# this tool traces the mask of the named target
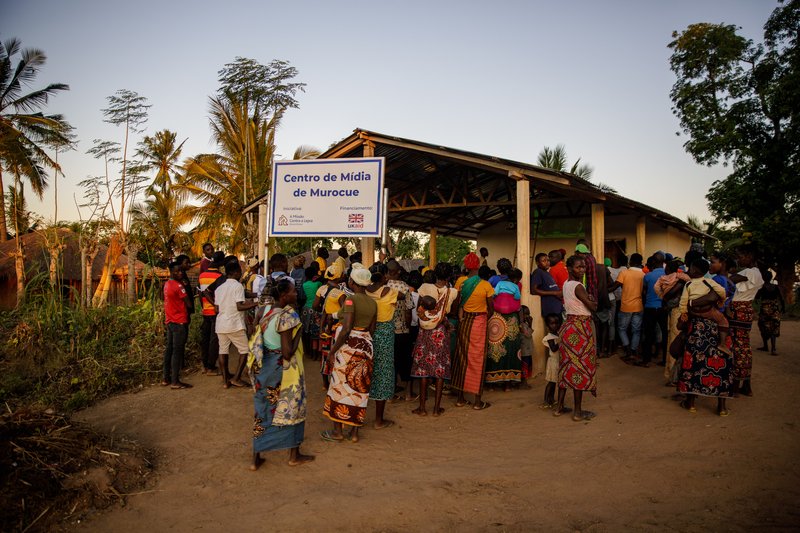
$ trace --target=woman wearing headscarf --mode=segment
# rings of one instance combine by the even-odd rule
[[[333,430],[327,430],[320,433],[324,441],[344,441],[343,425],[353,428],[347,438],[353,442],[358,442],[358,430],[365,421],[373,370],[373,335],[376,325],[377,303],[365,293],[365,289],[371,282],[371,273],[363,268],[353,268],[348,285],[354,294],[346,296],[340,312],[341,329],[328,357],[332,368],[328,390],[323,410],[324,415],[333,422]]]
[[[474,409],[482,409],[488,407],[488,403],[481,400],[486,360],[487,340],[487,322],[494,312],[492,296],[495,292],[489,283],[479,277],[480,259],[475,253],[470,253],[464,259],[464,265],[468,272],[468,276],[458,279],[455,289],[460,292],[458,339],[451,369],[451,387],[458,390],[456,406],[466,405],[465,393],[475,394]]]
[[[370,396],[376,405],[376,417],[374,425],[375,429],[382,429],[394,425],[393,421],[384,419],[386,401],[392,398],[395,388],[394,342],[395,333],[394,312],[397,305],[398,292],[386,284],[387,266],[381,263],[376,263],[369,268],[372,275],[370,284],[365,293],[377,303],[377,314],[375,331],[373,337],[374,355],[373,359],[374,365]]]
[[[313,305],[313,309],[317,310],[321,314],[319,333],[319,350],[321,358],[321,372],[325,389],[329,387],[329,377],[332,369],[329,355],[339,329],[339,320],[338,315],[346,294],[340,289],[339,284],[345,279],[344,274],[339,265],[334,262],[325,272],[324,278],[326,283],[317,288]]]
[[[312,461],[315,457],[300,453],[300,445],[304,439],[304,427],[306,415],[306,393],[303,364],[303,351],[301,341],[302,324],[295,309],[297,294],[293,283],[288,280],[280,280],[271,292],[276,304],[262,318],[259,323],[261,345],[252,351],[248,358],[248,365],[254,389],[253,463],[251,467],[254,471],[265,461],[259,454],[265,451],[289,449],[289,464],[293,466]]]
[[[411,412],[423,416],[427,415],[426,404],[429,379],[435,379],[435,398],[433,416],[439,416],[444,410],[441,406],[444,379],[450,379],[450,350],[449,323],[447,316],[454,302],[458,297],[458,292],[449,286],[448,282],[453,269],[448,263],[438,263],[434,269],[435,277],[434,283],[423,283],[419,288],[420,304],[418,311],[420,331],[413,352],[412,377],[421,378],[419,407]],[[425,301],[432,303],[427,307]]]

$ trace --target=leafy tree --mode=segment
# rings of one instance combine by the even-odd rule
[[[748,234],[759,248],[766,265],[774,267],[784,297],[791,300],[796,264],[800,256],[800,139],[800,50],[797,45],[800,28],[800,0],[792,0],[776,8],[764,26],[764,43],[756,44],[738,34],[735,25],[701,23],[693,24],[683,31],[672,33],[670,66],[678,78],[670,94],[682,131],[689,137],[683,147],[697,162],[710,166],[718,164],[731,165],[731,174],[713,184],[707,195],[710,210],[722,224],[732,224],[742,235]]]
[[[219,72],[220,89],[210,100],[210,120],[213,140],[217,143],[217,154],[201,154],[187,159],[184,165],[185,177],[175,188],[184,200],[193,199],[199,201],[200,205],[188,205],[184,208],[187,219],[198,221],[194,234],[196,249],[207,240],[226,248],[229,253],[251,252],[257,245],[257,222],[253,216],[241,214],[243,207],[253,199],[269,190],[275,147],[275,133],[285,110],[297,106],[296,93],[303,90],[304,84],[292,81],[298,72],[285,61],[274,61],[264,66],[254,60],[238,57],[233,63],[226,64]]]
[[[69,132],[71,128],[62,115],[56,114],[46,115],[39,110],[48,103],[50,97],[69,89],[68,85],[60,83],[50,84],[43,88],[24,93],[25,89],[34,82],[37,74],[47,61],[43,51],[30,48],[22,50],[19,39],[12,38],[0,45],[0,242],[7,240],[7,232],[3,180],[3,171],[10,172],[20,179],[27,179],[34,193],[41,199],[47,184],[47,167],[59,171],[60,167],[46,152],[47,148],[70,144]],[[15,68],[12,63],[15,55],[19,55],[19,61]]]
[[[42,217],[33,212],[28,209],[27,203],[24,192],[24,184],[21,184],[18,190],[14,186],[8,185],[8,195],[6,198],[6,211],[8,218],[8,224],[14,231],[15,235],[28,233],[37,230],[42,222]]]
[[[460,265],[464,258],[473,248],[473,243],[460,238],[436,235],[436,258],[437,262],[445,262]],[[426,261],[429,261],[430,255],[430,246],[429,248],[430,239],[428,239],[424,246],[425,255],[424,257]]]
[[[110,241],[100,282],[91,302],[95,308],[106,304],[110,290],[111,280],[116,264],[124,249],[128,252],[129,281],[133,275],[136,252],[135,245],[126,238],[126,202],[132,204],[144,178],[142,174],[144,167],[128,159],[128,150],[131,143],[131,135],[141,133],[148,117],[149,105],[146,98],[131,90],[124,89],[116,91],[114,95],[107,97],[108,107],[102,110],[105,122],[124,128],[124,141],[120,144],[96,141],[90,152],[98,158],[102,157],[109,163],[109,155],[116,157],[115,149],[119,146],[122,152],[119,162],[121,166],[120,174],[112,188],[106,166],[106,185],[109,190],[109,198],[117,195],[120,201],[118,216],[111,207],[117,224],[117,232]],[[129,282],[129,302],[134,299],[135,284]],[[128,217],[132,215],[129,208]]]

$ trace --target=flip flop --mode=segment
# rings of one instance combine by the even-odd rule
[[[192,388],[192,385],[180,382],[169,387],[173,390],[187,389]]]
[[[721,417],[726,417],[730,414],[728,410],[723,410],[718,413],[718,415]]]
[[[492,405],[488,402],[484,400],[482,400],[480,405],[477,404],[472,406],[473,410],[483,410],[491,406]]]
[[[375,430],[379,430],[386,429],[393,426],[396,423],[393,421],[385,421],[384,425],[379,427],[374,427]]]
[[[325,430],[320,433],[320,437],[321,437],[323,441],[330,442],[341,442],[346,439],[343,435],[342,438],[335,438],[331,435],[333,435],[333,431],[331,430]]]

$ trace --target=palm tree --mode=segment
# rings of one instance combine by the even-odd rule
[[[594,169],[589,164],[580,164],[580,159],[579,157],[567,171],[567,153],[564,145],[559,144],[553,149],[546,146],[541,151],[538,156],[537,164],[542,167],[562,172],[567,172],[590,181]]]
[[[148,194],[158,189],[168,197],[171,193],[170,189],[173,183],[178,181],[178,172],[179,160],[185,140],[176,146],[177,134],[168,130],[156,132],[152,137],[146,135],[139,145],[137,156],[141,158],[145,167],[156,172],[153,182],[147,190]]]
[[[154,253],[159,263],[164,263],[174,256],[176,250],[183,250],[189,247],[191,238],[188,233],[181,229],[184,223],[188,221],[179,201],[177,195],[154,190],[147,199],[140,203],[135,204],[132,208],[132,234],[139,236],[142,243],[155,247]]]
[[[40,110],[47,103],[50,97],[70,88],[65,84],[57,83],[23,94],[23,89],[33,83],[39,70],[45,65],[46,57],[43,51],[36,49],[21,49],[21,42],[13,37],[0,45],[0,241],[5,241],[7,237],[3,176],[4,170],[28,180],[34,193],[41,199],[48,180],[46,167],[60,172],[60,166],[47,154],[45,149],[71,144],[69,133],[71,128],[61,114],[44,115]],[[19,54],[20,60],[12,69],[12,57]]]
[[[181,213],[189,220],[195,220],[198,224],[194,232],[196,246],[208,239],[225,245],[229,253],[239,253],[251,250],[257,234],[256,222],[241,213],[246,203],[269,190],[275,145],[274,139],[276,128],[282,116],[282,111],[277,111],[269,117],[257,103],[251,112],[247,103],[228,93],[224,96],[211,98],[210,119],[213,137],[218,147],[218,154],[202,154],[187,159],[183,165],[184,177],[173,187],[183,200],[191,199],[199,201],[200,205],[186,205]]]
[[[559,144],[553,149],[545,146],[538,155],[537,164],[542,167],[562,172],[567,172],[584,179],[590,182],[594,171],[593,167],[585,163],[581,164],[579,157],[567,171],[567,153],[564,145]],[[611,186],[600,182],[592,184],[597,188],[604,192],[617,194],[617,190]]]

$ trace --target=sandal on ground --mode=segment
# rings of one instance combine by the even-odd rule
[[[488,402],[484,400],[482,400],[480,404],[476,404],[471,407],[475,410],[483,410],[491,406],[492,405]]]
[[[691,413],[696,413],[697,411],[696,407],[694,406],[689,406],[689,404],[685,401],[687,400],[684,400],[680,402],[680,406],[684,409],[688,410]]]
[[[185,383],[181,382],[177,382],[177,383],[171,385],[170,388],[174,390],[187,389],[192,388],[192,385]]]
[[[334,438],[332,430],[325,430],[319,433],[323,441],[330,442],[341,442],[346,439],[343,435],[341,438]]]

